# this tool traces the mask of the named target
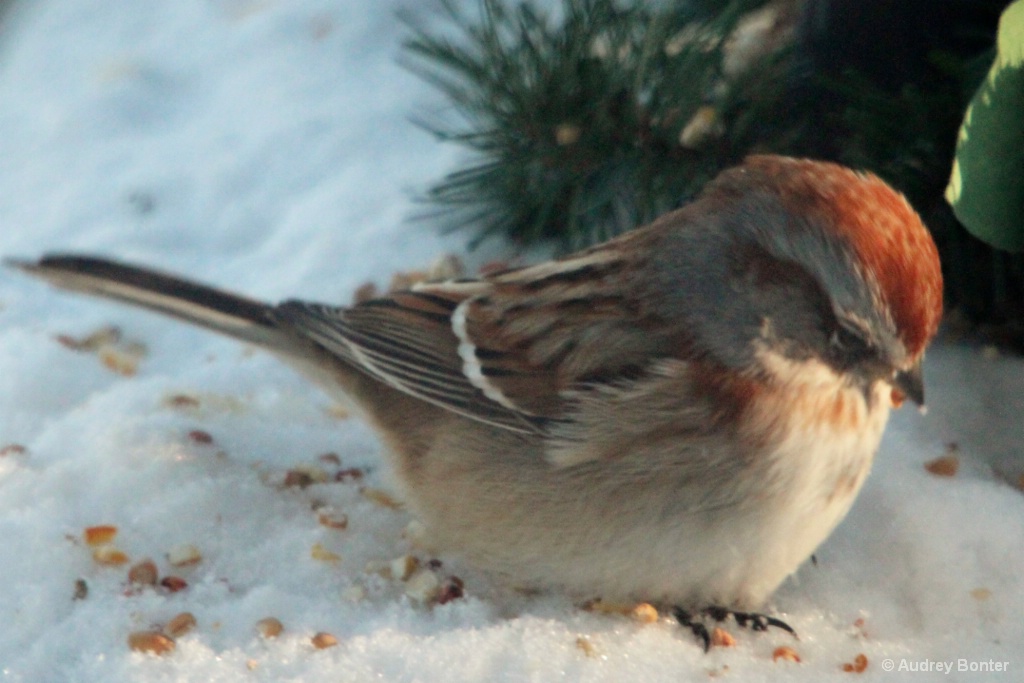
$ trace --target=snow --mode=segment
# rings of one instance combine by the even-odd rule
[[[730,627],[739,644],[705,653],[668,618],[652,625],[582,611],[560,594],[521,595],[447,556],[440,571],[466,580],[466,598],[427,608],[405,595],[403,583],[365,572],[366,564],[418,552],[404,535],[409,515],[374,503],[359,488],[390,489],[375,436],[357,420],[338,417],[328,400],[270,357],[157,316],[54,292],[10,270],[0,276],[0,447],[15,445],[0,456],[0,670],[9,681],[508,681],[847,680],[841,666],[863,652],[869,661],[860,681],[938,677],[938,667],[953,666],[949,680],[1024,678],[1024,494],[1012,485],[1024,472],[1024,361],[946,341],[928,353],[928,415],[905,408],[894,415],[870,479],[848,519],[774,598],[770,608],[801,634],[751,633]],[[462,251],[466,238],[412,222],[414,192],[452,167],[454,155],[408,121],[440,104],[431,90],[396,64],[402,29],[393,16],[399,3],[350,0],[32,0],[0,6],[0,255],[30,257],[52,250],[90,251],[136,260],[268,299],[300,297],[345,303],[366,280],[385,285],[393,272],[425,267],[442,253]],[[136,562],[146,557],[190,584],[184,592],[126,591],[126,567],[98,567],[81,538],[85,526],[116,524],[115,544]],[[136,340],[148,348],[133,376],[116,375],[91,354],[55,342],[60,333],[79,339],[108,324],[123,329],[122,353]],[[199,624],[164,658],[129,651],[127,633],[155,627],[188,610]],[[333,451],[344,468],[366,468],[364,480],[284,488],[286,472],[298,468],[338,469],[320,456]],[[956,442],[961,465],[955,477],[937,477],[923,467]],[[183,542],[197,545],[203,560],[191,567],[169,567],[165,553]],[[345,531],[321,526],[313,507],[326,503],[349,517]],[[282,620],[286,631],[274,641],[258,638],[254,624],[268,615]],[[315,651],[309,639],[320,630],[337,636],[339,646]],[[782,644],[796,649],[803,662],[772,662],[772,651]],[[312,557],[315,544],[341,558],[334,562]],[[86,599],[72,600],[78,578],[89,586]],[[188,434],[197,429],[214,437],[205,445]]]

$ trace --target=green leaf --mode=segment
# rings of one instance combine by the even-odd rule
[[[969,105],[960,132],[951,177],[945,194],[957,217],[972,234],[995,247],[1009,251],[1024,251],[1024,0],[1017,0],[1005,9],[1000,20],[997,42],[997,55],[989,73]]]

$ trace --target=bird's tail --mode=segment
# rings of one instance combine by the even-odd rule
[[[293,351],[294,341],[288,333],[276,325],[271,314],[273,307],[264,303],[158,271],[94,257],[55,254],[45,256],[37,261],[5,259],[4,264],[47,281],[61,288],[125,302],[175,317],[208,329],[257,345],[284,352]]]

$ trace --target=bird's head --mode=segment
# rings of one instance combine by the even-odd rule
[[[898,394],[924,404],[921,364],[926,347],[937,331],[942,312],[942,279],[937,250],[929,233],[904,197],[877,177],[830,163],[763,155],[750,157],[741,165],[720,174],[682,214],[692,226],[667,234],[655,272],[685,271],[684,279],[697,285],[663,297],[662,310],[682,311],[699,350],[729,367],[749,373],[771,372],[783,365],[814,364],[866,389],[880,380],[890,383]]]

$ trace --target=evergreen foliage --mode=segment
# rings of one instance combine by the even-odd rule
[[[720,168],[744,153],[739,149],[690,150],[679,143],[680,134],[722,81],[722,46],[741,15],[763,1],[745,0],[664,5],[606,0],[564,0],[561,21],[528,2],[512,6],[500,0],[480,0],[480,16],[473,20],[452,0],[443,1],[443,9],[462,35],[451,37],[427,31],[410,21],[412,36],[405,44],[411,67],[437,86],[457,109],[460,123],[420,122],[441,140],[459,143],[474,153],[468,165],[435,185],[428,196],[452,226],[473,226],[482,238],[498,234],[524,244],[550,240],[567,250],[602,240],[643,223],[690,197]]]
[[[471,228],[477,242],[496,235],[523,245],[546,242],[568,252],[643,224],[692,198],[710,178],[754,151],[827,159],[873,171],[907,194],[935,235],[946,272],[948,302],[979,320],[1024,320],[1024,258],[996,252],[964,232],[943,198],[961,117],[992,59],[995,22],[1006,0],[948,0],[885,4],[875,22],[860,0],[773,0],[559,0],[540,6],[539,0],[439,0],[443,13],[438,22],[405,16],[410,33],[404,52],[406,65],[437,86],[458,118],[419,122],[436,137],[470,150],[465,166],[437,182],[426,195],[433,216],[452,228]]]

